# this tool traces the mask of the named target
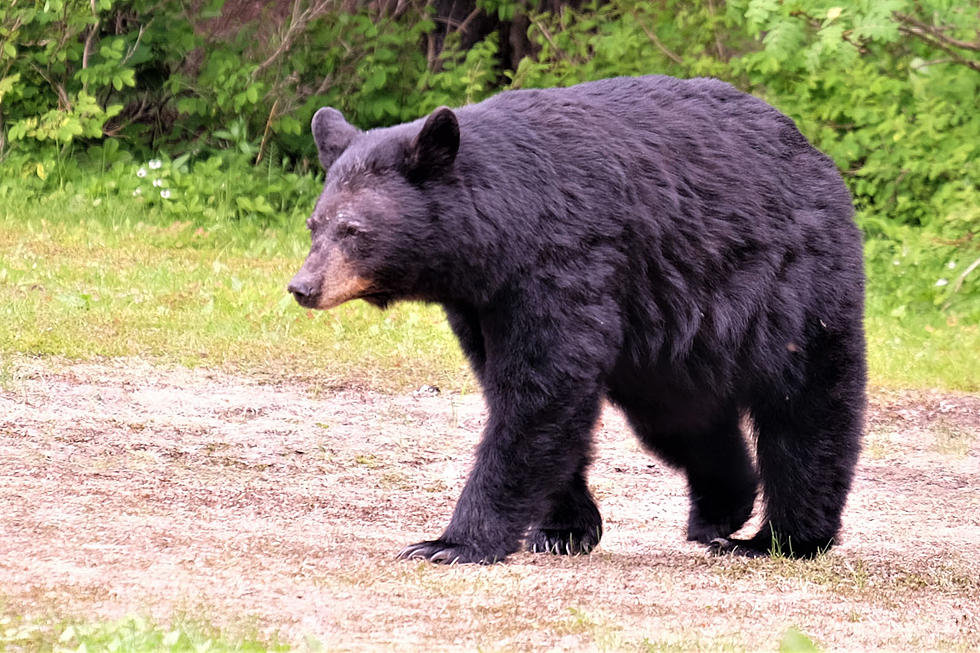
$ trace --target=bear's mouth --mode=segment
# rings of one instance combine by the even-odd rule
[[[319,294],[305,295],[297,293],[293,293],[293,296],[296,302],[302,307],[310,309],[320,309],[320,298]]]
[[[376,292],[371,292],[360,296],[359,298],[380,309],[386,309],[394,299],[394,294],[389,292],[378,291]]]

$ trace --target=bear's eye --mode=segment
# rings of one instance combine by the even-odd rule
[[[361,224],[353,221],[342,221],[337,224],[335,232],[339,238],[344,239],[358,237],[363,233],[363,228]]]
[[[306,220],[306,228],[310,231],[312,231],[314,227],[315,223],[315,222],[312,217]]]

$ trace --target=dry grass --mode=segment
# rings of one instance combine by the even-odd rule
[[[485,416],[478,396],[400,396],[272,382],[196,369],[154,367],[136,360],[74,365],[20,361],[0,369],[0,585],[7,611],[26,616],[50,614],[103,620],[141,612],[162,619],[188,612],[231,626],[246,619],[301,646],[309,635],[330,650],[737,650],[775,649],[787,628],[797,627],[827,649],[971,650],[980,647],[980,495],[977,491],[980,398],[972,395],[882,393],[873,397],[866,451],[845,518],[844,545],[817,561],[713,559],[682,539],[687,505],[681,478],[639,450],[617,412],[605,411],[591,481],[606,520],[606,536],[594,555],[573,559],[520,553],[504,565],[441,567],[392,559],[402,545],[441,532],[461,486]]]

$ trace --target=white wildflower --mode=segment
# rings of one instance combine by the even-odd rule
[[[154,179],[152,183],[154,187],[162,187],[163,185],[163,180],[159,178],[158,179]]]
[[[955,269],[957,264],[955,260],[951,260],[947,265],[947,268],[953,270],[951,269]]]
[[[138,169],[136,173],[137,177],[141,178],[146,177],[147,173],[146,169],[142,167]]]
[[[142,191],[141,187],[137,187],[132,193],[133,196],[140,196],[142,192]]]
[[[947,285],[949,283],[947,279],[943,278],[939,278],[941,279],[938,279],[935,285],[935,286],[940,287]]]
[[[162,165],[162,161],[158,159],[153,159],[155,160],[150,160],[148,163],[149,169],[154,170],[159,169]]]
[[[893,260],[893,266],[898,266],[901,264],[899,260],[897,259]]]
[[[160,196],[164,199],[169,199],[171,196],[171,191],[168,189],[164,189],[160,191]]]

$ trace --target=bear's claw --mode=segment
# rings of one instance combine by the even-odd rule
[[[585,555],[590,553],[597,545],[601,536],[601,526],[594,531],[578,529],[537,529],[529,533],[525,543],[527,550],[533,553],[549,553],[557,555]]]
[[[413,560],[420,559],[439,564],[491,564],[502,560],[505,555],[483,553],[470,546],[453,544],[442,540],[429,540],[407,546],[396,556],[400,560]]]
[[[708,551],[713,554],[719,555],[728,551],[731,545],[730,541],[726,538],[722,537],[715,537],[708,542]]]
[[[760,548],[757,542],[753,540],[749,540],[730,538],[718,537],[711,540],[708,545],[708,553],[712,555],[724,555],[729,554],[734,556],[747,557],[770,557],[770,550]]]

